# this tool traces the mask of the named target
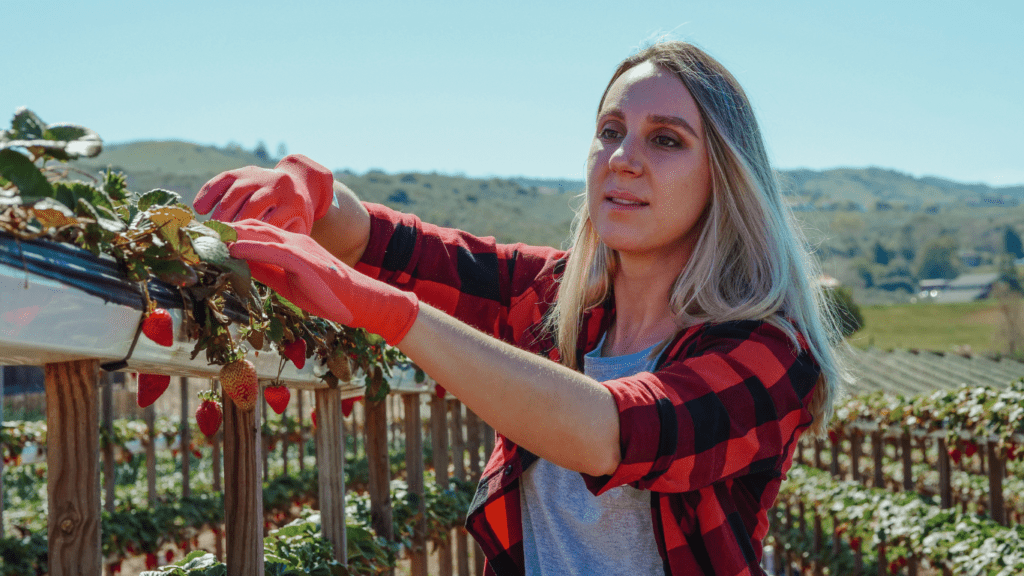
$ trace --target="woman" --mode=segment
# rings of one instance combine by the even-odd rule
[[[209,182],[196,199],[196,210],[239,223],[231,254],[249,261],[255,276],[314,314],[380,333],[494,428],[499,436],[467,519],[493,574],[757,574],[770,509],[802,431],[823,432],[844,373],[832,346],[838,341],[831,316],[824,312],[807,253],[781,198],[750,105],[736,81],[719,63],[688,43],[668,42],[652,46],[620,64],[602,97],[587,166],[587,200],[579,210],[569,251],[506,244],[436,227],[378,205],[363,204],[319,165],[302,157],[289,157],[274,171],[247,168],[227,173]]]

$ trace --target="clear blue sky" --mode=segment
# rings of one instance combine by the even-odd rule
[[[757,110],[778,168],[885,167],[912,174],[999,185],[1024,184],[1024,2],[1017,0],[862,0],[855,2],[722,0],[461,2],[457,3],[367,1],[233,2],[196,1],[154,2],[0,0],[2,67],[0,78],[0,118],[26,104],[49,122],[76,122],[95,129],[108,143],[152,139],[179,139],[221,146],[233,141],[251,149],[261,139],[273,154],[281,143],[334,169],[441,172],[483,176],[582,178],[597,100],[616,64],[647,40],[664,35],[697,43],[725,64],[740,79]]]

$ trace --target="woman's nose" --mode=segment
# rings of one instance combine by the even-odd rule
[[[620,140],[616,149],[609,158],[609,167],[612,171],[630,174],[638,174],[642,172],[642,162],[639,156],[634,139],[630,136],[627,136]]]

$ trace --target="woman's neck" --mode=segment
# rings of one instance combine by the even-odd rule
[[[604,356],[619,356],[639,352],[673,335],[678,329],[669,304],[670,295],[678,273],[674,268],[656,264],[620,262],[613,281],[616,316],[607,336],[602,351]]]

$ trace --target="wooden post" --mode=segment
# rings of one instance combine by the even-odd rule
[[[387,398],[376,401],[369,401],[383,384],[383,376],[379,370],[375,370],[366,391],[366,447],[368,463],[369,489],[371,504],[371,525],[378,536],[390,541],[394,540],[392,511],[390,497],[390,477],[387,412]]]
[[[341,392],[337,387],[316,389],[315,394],[315,407],[317,415],[317,425],[315,429],[315,440],[319,487],[318,493],[323,537],[332,543],[334,558],[343,564],[347,564],[347,545],[345,511],[344,457],[345,441],[344,423],[341,408]]]
[[[230,397],[224,394],[224,490],[226,541],[226,563],[229,576],[264,576],[264,563],[263,532],[264,520],[262,490],[260,421],[255,409],[241,410]],[[257,406],[263,400],[261,390],[256,397]]]
[[[466,413],[467,443],[467,449],[469,453],[469,464],[470,480],[478,480],[482,472],[480,452],[481,448],[481,424],[482,422],[478,416],[467,408]],[[474,539],[473,543],[475,575],[479,576],[483,576],[484,572],[484,555],[482,549]]]
[[[851,446],[851,478],[858,483],[862,481],[860,470],[860,458],[862,450],[863,440],[861,436],[861,432],[854,428],[850,436]]]
[[[904,491],[913,491],[915,488],[915,483],[913,477],[912,462],[912,446],[911,437],[909,431],[904,431],[901,437],[901,452],[903,476],[903,487]]]
[[[457,400],[451,401],[452,411],[451,425],[452,429],[452,443],[454,471],[454,476],[461,481],[466,481],[465,456],[465,448],[462,412],[462,404]],[[468,551],[468,534],[464,528],[458,528],[456,532],[456,552],[458,572],[458,576],[469,576]]]
[[[938,438],[936,443],[937,445],[937,456],[939,479],[940,507],[944,509],[953,507],[952,496],[950,459],[944,438]]]
[[[97,394],[99,369],[97,360],[79,360],[44,365],[47,421],[48,529],[48,571],[51,576],[102,574],[100,487],[99,474],[99,408]]]
[[[223,436],[223,431],[219,430],[214,436],[212,442],[212,451],[211,455],[212,463],[212,488],[214,492],[222,492],[222,480],[221,476],[222,468],[222,460],[221,447]],[[222,525],[218,523],[214,530],[215,542],[215,555],[219,561],[223,561],[224,552],[223,547]]]
[[[996,522],[1004,526],[1008,525],[1003,492],[1003,479],[1005,475],[1005,458],[999,456],[996,441],[987,441],[987,458],[989,482],[989,515]]]
[[[190,484],[191,434],[189,406],[189,379],[181,376],[180,381],[181,409],[180,432],[180,453],[182,457],[182,498],[189,498],[191,494]]]
[[[838,441],[831,443],[830,454],[830,467],[831,475],[837,479],[841,479],[839,463],[839,454],[843,440],[839,439]]]
[[[269,457],[268,455],[270,442],[270,438],[262,433],[262,426],[260,436],[262,443],[262,455],[263,481],[265,482],[269,480]],[[262,413],[262,422],[268,422],[268,417],[267,405],[266,401],[261,401],[260,405]]]
[[[146,446],[147,487],[148,501],[151,507],[155,505],[157,500],[156,485],[156,454],[155,407],[152,404],[144,409],[144,417],[148,432],[149,440]]]
[[[819,470],[823,469],[822,458],[822,443],[820,438],[815,437],[813,441],[814,457],[814,467]]]
[[[418,508],[419,520],[414,528],[410,555],[412,576],[427,576],[427,560],[425,540],[426,528],[426,517],[423,448],[423,441],[420,411],[420,402],[421,398],[419,394],[403,394],[402,398],[404,405],[405,444],[406,472],[408,491],[418,496]]]
[[[304,408],[304,398],[305,392],[302,390],[298,390],[297,396],[298,422],[299,437],[298,450],[298,467],[300,472],[304,471],[305,443]]]
[[[877,564],[877,572],[878,576],[888,576],[888,566],[886,550],[886,542],[884,539],[878,544],[877,551],[877,556],[876,560]]]
[[[884,488],[885,486],[883,471],[883,466],[884,446],[881,431],[877,430],[872,432],[871,439],[874,472],[873,485],[876,488]]]
[[[448,469],[449,465],[448,450],[447,417],[446,400],[431,394],[431,430],[432,456],[436,482],[441,490],[449,489],[449,478]],[[451,542],[449,537],[445,542],[438,545],[438,576],[452,576],[452,563]]]
[[[115,472],[113,436],[113,414],[112,391],[112,380],[108,372],[101,372],[99,377],[102,394],[102,424],[108,440],[102,450],[104,474],[104,508],[109,512],[114,512]]]

